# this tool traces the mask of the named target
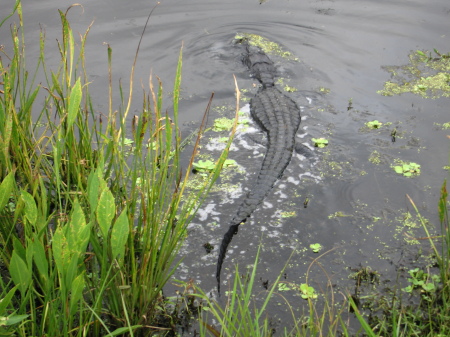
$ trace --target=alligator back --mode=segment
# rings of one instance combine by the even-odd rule
[[[233,237],[237,233],[239,225],[245,222],[262,202],[275,183],[282,175],[290,161],[295,144],[295,135],[301,122],[300,110],[295,102],[284,94],[274,86],[274,78],[276,71],[272,61],[259,48],[247,46],[247,53],[242,60],[249,67],[252,73],[261,83],[262,87],[252,99],[250,103],[251,115],[263,131],[267,132],[268,140],[267,151],[255,184],[249,193],[245,197],[231,221],[230,226],[221,243],[217,266],[216,277],[220,294],[220,278],[221,268],[226,254],[227,248]]]

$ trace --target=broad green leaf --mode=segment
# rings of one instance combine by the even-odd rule
[[[33,243],[32,242],[34,253],[34,261],[40,276],[43,281],[47,282],[48,280],[48,262],[44,247],[42,242],[39,241],[36,235],[35,235]]]
[[[20,258],[18,254],[14,250],[11,259],[9,268],[10,274],[15,285],[17,285],[21,293],[22,297],[24,297],[29,285],[31,282],[31,278],[32,274],[24,260]]]
[[[13,249],[16,253],[22,260],[27,261],[27,255],[26,250],[24,246],[20,240],[16,237],[14,237],[13,242]]]
[[[97,171],[92,170],[89,175],[88,180],[88,195],[89,203],[91,211],[91,214],[96,211],[98,202],[99,186],[99,180],[98,176]]]
[[[74,122],[78,114],[80,109],[80,105],[82,96],[82,92],[80,78],[78,78],[71,91],[68,104],[68,117],[67,121],[68,129],[70,129]]]
[[[7,293],[5,297],[0,300],[0,316],[4,315],[6,311],[6,309],[10,303],[12,298],[14,295],[18,287],[18,285],[16,285]]]
[[[97,220],[99,224],[103,237],[107,239],[110,226],[111,226],[111,222],[115,214],[115,207],[114,198],[112,194],[109,189],[106,189],[101,193],[97,209]]]
[[[78,273],[78,263],[80,259],[80,255],[76,254],[72,254],[70,257],[70,260],[67,260],[67,264],[64,276],[65,285],[67,290],[71,289],[73,281],[79,276]]]
[[[2,211],[5,207],[8,202],[13,189],[14,176],[14,172],[10,172],[4,179],[0,186],[0,211]]]
[[[14,314],[6,318],[6,320],[2,320],[2,325],[5,326],[10,326],[16,324],[20,322],[29,316],[30,315],[14,315]],[[10,335],[13,336],[15,335]]]
[[[67,241],[64,235],[63,231],[61,227],[58,227],[55,231],[54,236],[53,234],[52,244],[53,256],[58,270],[61,274],[65,274],[65,267],[64,269],[65,262],[65,258],[64,254],[67,254],[66,249],[67,245]]]
[[[68,247],[72,253],[83,254],[85,251],[89,238],[89,230],[90,226],[86,222],[84,214],[77,198],[74,203],[73,209],[69,225],[65,227],[66,231],[65,235],[67,239],[68,243]]]
[[[84,277],[84,273],[82,273],[75,278],[72,283],[71,289],[70,308],[70,314],[71,316],[75,314],[78,308],[77,307],[78,303],[81,299],[83,290],[85,286]]]
[[[8,165],[9,159],[10,157],[9,150],[11,139],[12,131],[12,127],[13,123],[12,119],[13,113],[8,113],[7,116],[6,120],[2,119],[0,122],[3,127],[0,138],[0,155],[1,153],[0,161],[6,168]],[[0,107],[0,112],[1,116],[5,116],[5,115],[1,108]],[[2,105],[1,103],[0,106]],[[11,171],[10,174],[12,173]]]
[[[125,246],[128,238],[129,230],[129,226],[127,214],[126,210],[123,210],[122,212],[115,222],[111,234],[111,241],[112,257],[113,259],[118,258],[123,258],[124,256]]]
[[[35,226],[37,218],[37,209],[35,201],[32,195],[30,194],[26,191],[22,190],[21,193],[21,197],[25,204],[25,218],[34,226]]]

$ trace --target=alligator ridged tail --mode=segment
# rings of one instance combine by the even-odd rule
[[[247,45],[243,61],[249,68],[253,76],[261,82],[262,87],[250,102],[251,115],[262,129],[267,132],[268,140],[268,148],[255,184],[240,205],[236,214],[230,222],[230,226],[223,238],[220,248],[216,273],[219,295],[220,293],[220,277],[222,265],[225,258],[227,249],[240,224],[244,223],[247,219],[260,204],[276,182],[280,178],[291,159],[295,141],[295,135],[301,122],[300,110],[295,102],[274,87],[274,80],[276,72],[273,62],[259,48]]]

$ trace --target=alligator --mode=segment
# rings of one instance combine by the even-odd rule
[[[247,220],[263,200],[283,173],[290,161],[295,144],[295,136],[301,121],[300,109],[295,102],[275,87],[276,67],[267,55],[258,47],[251,45],[247,42],[242,42],[245,46],[245,53],[242,59],[243,63],[250,69],[251,75],[259,81],[261,86],[257,93],[250,101],[250,109],[251,115],[258,125],[267,135],[268,140],[266,153],[254,187],[246,196],[238,208],[237,212],[231,220],[229,228],[224,236],[220,247],[217,265],[216,276],[219,295],[220,293],[220,277],[222,265],[226,255],[227,248],[235,234],[237,234],[239,226]]]

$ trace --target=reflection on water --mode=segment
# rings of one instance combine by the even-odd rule
[[[215,107],[210,118],[233,115],[234,93],[233,73],[237,77],[239,88],[254,91],[253,81],[240,61],[240,50],[230,43],[236,32],[247,32],[261,35],[280,44],[299,58],[298,62],[274,58],[281,75],[288,85],[298,89],[291,97],[304,107],[300,142],[309,143],[312,137],[327,137],[329,147],[314,151],[318,159],[314,165],[302,156],[295,156],[284,175],[264,204],[242,228],[230,247],[230,260],[226,261],[225,274],[231,274],[233,263],[250,264],[254,259],[258,244],[262,242],[260,273],[263,279],[272,280],[295,248],[287,276],[291,282],[300,282],[314,254],[308,248],[311,243],[320,243],[325,250],[336,249],[320,259],[333,282],[343,289],[347,288],[349,269],[362,265],[377,270],[383,280],[395,280],[398,266],[410,263],[403,253],[416,249],[404,240],[401,217],[409,206],[404,196],[408,194],[418,203],[431,223],[436,223],[435,209],[437,190],[447,174],[441,167],[448,165],[448,144],[444,132],[435,128],[434,123],[448,123],[448,99],[427,100],[408,94],[386,98],[376,93],[391,76],[382,66],[406,65],[410,50],[437,50],[446,53],[450,44],[450,7],[447,0],[397,2],[372,0],[304,1],[250,1],[226,0],[218,2],[166,0],[155,9],[141,47],[136,72],[136,89],[147,85],[150,72],[162,78],[168,99],[179,51],[183,43],[183,70],[181,118],[184,123],[199,124],[211,92],[215,92]],[[87,70],[92,79],[91,92],[99,113],[107,108],[107,59],[105,41],[113,48],[113,80],[117,84],[120,78],[125,88],[141,31],[152,6],[148,1],[135,0],[131,2],[98,0],[80,2],[84,8],[71,8],[69,16],[73,29],[82,33],[94,19],[86,48]],[[175,276],[184,279],[194,279],[207,290],[214,288],[214,276],[217,248],[208,255],[202,246],[206,241],[217,246],[238,201],[236,197],[250,187],[261,162],[262,146],[244,136],[230,156],[246,171],[235,176],[241,188],[231,197],[225,193],[213,194],[189,229],[191,235],[182,251],[184,263]],[[29,64],[38,53],[39,23],[46,34],[48,63],[57,65],[56,40],[61,34],[58,9],[66,10],[67,1],[49,0],[23,3]],[[395,174],[389,163],[396,158],[422,164],[420,177],[409,179]],[[390,124],[398,131],[395,144],[391,140],[389,126],[368,132],[360,132],[365,123],[375,120]],[[10,52],[8,25],[4,25],[0,37],[6,53]],[[379,164],[368,161],[374,151],[381,153],[385,161]],[[133,109],[139,110],[141,97],[137,94]],[[320,284],[323,275],[317,272],[313,283]],[[307,197],[309,201],[306,209],[303,204]],[[3,11],[13,4],[1,6]]]

